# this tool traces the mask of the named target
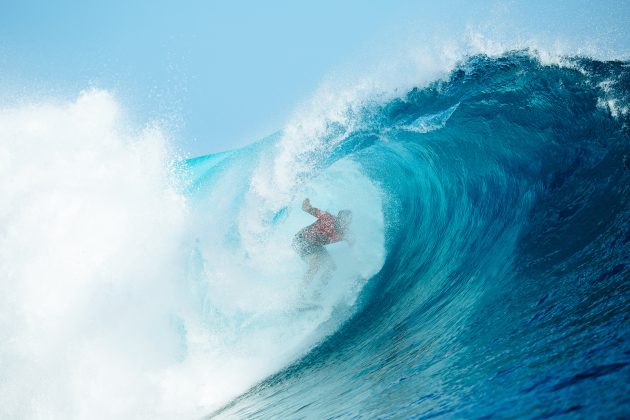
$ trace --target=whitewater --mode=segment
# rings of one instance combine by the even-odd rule
[[[94,88],[69,101],[34,101],[0,108],[0,418],[334,418],[626,416],[630,413],[630,101],[630,62],[548,54],[530,49],[466,55],[427,65],[431,70],[380,86],[361,80],[346,90],[322,89],[282,130],[241,149],[192,158],[181,155],[158,122],[139,127],[112,93]],[[314,220],[299,207],[305,197],[324,210],[352,209],[354,244],[339,243],[328,247],[338,267],[328,285],[315,282],[303,291],[299,286],[306,267],[290,246],[294,233]],[[301,310],[304,294],[321,306],[313,310]]]

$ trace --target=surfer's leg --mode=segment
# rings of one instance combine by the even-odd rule
[[[326,252],[322,246],[312,246],[310,253],[304,256],[304,260],[305,259],[309,265],[308,269],[303,278],[302,287],[304,290],[313,279],[319,270],[321,265],[321,255],[322,251]]]
[[[323,271],[321,277],[322,284],[326,285],[331,278],[334,272],[337,268],[331,256],[328,251],[323,248],[323,252],[319,254],[320,267],[323,267]]]
[[[305,257],[309,265],[308,269],[305,274],[303,284],[305,288],[314,277],[319,269],[319,262],[316,254],[312,254]]]

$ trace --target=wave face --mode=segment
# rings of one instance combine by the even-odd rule
[[[27,105],[0,110],[0,417],[37,419],[196,418],[209,415],[231,418],[521,417],[559,415],[626,417],[629,413],[630,314],[630,64],[569,57],[548,65],[530,51],[469,57],[440,80],[410,90],[374,94],[339,91],[323,96],[280,132],[240,150],[183,160],[172,152],[160,127],[133,128],[115,98],[105,91],[84,91],[76,102]],[[328,247],[338,267],[328,285],[315,281],[305,289],[299,286],[306,267],[290,246],[294,233],[314,220],[299,208],[305,196],[323,210],[352,209],[354,246],[343,243]],[[302,294],[319,305],[305,310]]]
[[[448,78],[387,101],[365,101],[353,108],[344,121],[327,121],[314,137],[318,139],[308,152],[319,157],[306,169],[288,165],[295,174],[324,172],[341,161],[351,161],[381,192],[386,258],[378,273],[361,290],[353,312],[333,333],[309,353],[213,414],[218,417],[295,418],[513,417],[548,416],[566,414],[589,417],[597,413],[618,417],[629,414],[630,334],[630,139],[629,134],[630,64],[578,58],[563,59],[561,65],[546,65],[527,52],[513,52],[497,57],[475,56],[458,65]],[[277,157],[284,153],[281,139],[276,141]]]

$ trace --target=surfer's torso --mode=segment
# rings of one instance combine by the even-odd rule
[[[318,218],[316,221],[310,225],[304,228],[299,232],[303,239],[314,245],[325,245],[341,241],[344,239],[342,234],[337,227],[337,220],[332,214],[315,209],[314,215]]]

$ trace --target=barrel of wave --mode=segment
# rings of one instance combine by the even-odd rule
[[[360,164],[343,158],[322,171],[296,190],[291,200],[279,209],[265,209],[264,200],[258,201],[249,197],[233,197],[240,207],[236,209],[235,224],[230,235],[236,238],[228,248],[211,240],[201,239],[203,252],[213,256],[206,267],[206,272],[216,279],[229,277],[229,281],[217,283],[218,290],[211,294],[218,299],[213,304],[229,312],[238,311],[261,314],[284,311],[288,308],[299,306],[301,297],[305,295],[318,295],[320,299],[317,303],[327,308],[340,304],[352,306],[358,293],[367,280],[379,271],[383,264],[385,255],[384,242],[383,193],[377,185],[362,172]],[[328,249],[337,267],[332,279],[325,287],[317,277],[310,285],[308,290],[300,290],[301,281],[307,267],[291,246],[292,238],[299,230],[316,220],[301,209],[302,200],[307,197],[320,209],[335,214],[342,209],[350,209],[354,215],[350,229],[355,241],[352,246],[345,242],[328,245]],[[227,215],[212,215],[218,220],[225,219]],[[234,207],[226,206],[224,211],[234,211]]]

